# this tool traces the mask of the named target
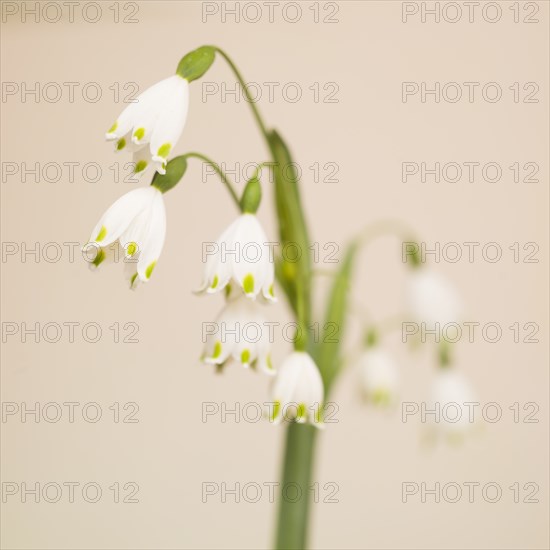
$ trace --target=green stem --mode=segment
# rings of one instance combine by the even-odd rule
[[[213,167],[216,172],[224,184],[227,188],[233,200],[236,204],[239,210],[241,210],[240,200],[233,186],[228,178],[225,174],[220,168],[219,165],[205,155],[195,152],[191,152],[184,155],[182,155],[186,158],[195,158],[199,159]]]
[[[317,428],[307,424],[300,424],[292,422],[287,429],[286,446],[281,484],[282,496],[279,506],[278,526],[275,545],[278,550],[300,550],[306,548],[312,465],[313,460]]]

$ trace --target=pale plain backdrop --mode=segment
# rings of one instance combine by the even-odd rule
[[[70,423],[66,406],[58,422],[16,414],[2,418],[2,482],[16,484],[18,495],[5,494],[15,485],[3,485],[2,542],[3,548],[98,549],[267,548],[272,544],[276,505],[270,502],[266,483],[278,481],[284,428],[217,415],[202,421],[203,403],[261,403],[269,398],[267,378],[232,365],[220,377],[201,363],[201,323],[214,320],[223,303],[222,297],[198,297],[191,293],[201,282],[201,243],[214,240],[234,218],[236,212],[227,194],[213,175],[204,180],[199,162],[192,162],[182,183],[166,195],[168,230],[165,247],[150,284],[130,293],[118,264],[92,274],[77,251],[73,259],[64,243],[85,243],[99,216],[117,197],[140,184],[124,181],[126,154],[115,155],[103,137],[136,86],[141,90],[172,74],[181,56],[204,43],[223,47],[262,94],[258,104],[268,124],[281,130],[303,171],[302,196],[314,242],[337,244],[340,258],[346,242],[369,224],[389,217],[410,225],[426,244],[479,242],[475,261],[441,262],[432,266],[460,290],[468,321],[499,324],[504,331],[499,343],[461,341],[456,347],[456,367],[467,377],[481,403],[497,402],[503,417],[458,446],[423,447],[420,421],[402,422],[399,407],[386,413],[365,406],[360,398],[357,370],[350,366],[333,391],[339,418],[320,435],[314,478],[321,488],[321,502],[313,504],[311,548],[510,548],[548,548],[548,147],[549,2],[518,3],[519,23],[510,2],[497,2],[502,16],[492,24],[477,10],[471,24],[465,11],[457,23],[422,21],[420,11],[403,22],[401,1],[300,2],[301,15],[282,1],[270,21],[266,3],[246,8],[237,2],[241,21],[222,11],[236,4],[186,1],[109,2],[76,6],[72,22],[61,2],[52,2],[46,14],[22,16],[25,2],[4,2],[1,30],[2,126],[2,318],[4,331],[19,330],[2,343],[2,399],[5,409],[77,402],[75,420]],[[267,154],[246,102],[222,91],[235,88],[235,78],[219,58],[203,79],[192,84],[188,124],[175,152],[199,151],[224,164],[243,185],[242,165],[266,160]],[[406,272],[398,239],[389,235],[375,241],[361,256],[352,290],[354,305],[346,347],[354,351],[365,310],[377,320],[402,313]],[[426,400],[435,372],[432,345],[411,353],[396,332],[383,341],[401,369],[403,402]],[[401,181],[402,162],[497,163],[503,171],[499,182],[476,181]],[[418,496],[402,503],[402,483],[497,483],[503,490],[500,502],[489,503],[478,494],[470,504],[466,492],[457,504]],[[479,82],[473,101],[412,97],[402,102],[402,82],[425,84]],[[78,482],[73,503],[65,492],[57,503],[21,499],[21,488]],[[230,488],[256,482],[263,490],[257,503],[219,494],[202,501],[206,481]],[[78,322],[72,343],[66,326],[57,343],[21,336],[22,326],[56,327]],[[272,240],[277,239],[269,182],[259,216]],[[538,343],[515,343],[510,325],[538,324]],[[514,164],[537,163],[536,181],[515,183],[509,167]],[[103,497],[95,504],[82,499],[82,486],[90,481],[100,485]],[[114,483],[119,483],[121,499],[132,491],[129,481],[139,486],[138,503],[114,503]],[[486,262],[478,251],[492,241],[503,249],[501,261]],[[488,81],[500,85],[503,98],[491,104],[479,93]],[[269,310],[269,319],[283,323],[291,319],[284,300]],[[102,330],[98,343],[87,343],[81,331],[86,323],[96,323]],[[85,403],[96,403],[103,415],[95,424],[81,417]],[[321,313],[330,278],[319,276],[315,304]],[[524,423],[524,403],[536,403],[538,423]],[[291,348],[280,336],[273,354],[276,365]],[[537,503],[524,503],[526,483],[538,484]],[[525,263],[525,243],[536,243],[538,263]],[[525,103],[527,82],[538,84],[537,103]],[[327,482],[338,486],[337,503],[324,502]],[[522,260],[516,263],[509,247],[519,242]],[[133,409],[137,404],[136,423],[121,422]],[[520,404],[521,422],[513,422],[513,403]],[[137,325],[136,343],[121,342]],[[517,482],[521,488],[519,504],[509,487]],[[321,181],[314,182],[314,163],[321,165]],[[339,167],[334,181],[324,180],[334,165]],[[519,103],[514,101],[513,83],[519,83]],[[321,261],[320,272],[339,267]],[[38,247],[38,257],[20,252]],[[21,92],[37,86],[39,96]],[[41,173],[22,175],[25,166]],[[118,322],[120,342],[114,342]]]

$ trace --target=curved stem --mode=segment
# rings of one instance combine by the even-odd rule
[[[223,57],[235,75],[242,87],[247,100],[251,108],[256,121],[265,139],[269,149],[271,149],[269,138],[269,132],[259,112],[247,86],[246,82],[238,69],[226,52],[216,46],[210,46]]]
[[[195,152],[191,152],[183,155],[186,158],[195,158],[199,159],[213,167],[216,172],[224,184],[227,188],[230,194],[238,209],[241,210],[240,200],[233,186],[228,178],[225,174],[220,168],[219,165],[205,155]]]

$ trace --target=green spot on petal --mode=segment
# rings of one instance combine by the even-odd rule
[[[130,288],[133,288],[135,282],[138,276],[138,274],[137,272],[133,274],[130,280]]]
[[[136,163],[136,164],[134,172],[137,173],[142,172],[146,168],[148,163],[144,160],[141,160]]]
[[[156,263],[156,261],[152,261],[146,269],[145,274],[147,279],[149,279],[155,267]]]
[[[128,256],[132,256],[137,252],[138,248],[138,247],[137,243],[133,242],[132,242],[128,244],[126,251],[128,255]]]
[[[315,423],[320,423],[322,422],[321,413],[321,408],[319,405],[315,411],[314,417]]]
[[[272,297],[276,296],[274,294],[274,285],[272,284],[269,289],[269,293]]]
[[[278,417],[281,407],[281,402],[279,401],[275,401],[274,404],[273,408],[273,412],[271,418],[272,421],[276,418]]]
[[[215,289],[217,286],[219,282],[219,279],[218,275],[215,275],[214,277],[210,288],[213,289]]]
[[[116,149],[119,151],[123,149],[126,145],[126,141],[125,138],[120,138],[117,142],[117,144]]]
[[[242,285],[245,293],[250,294],[254,292],[254,279],[253,275],[249,273],[244,277]]]
[[[143,138],[145,134],[145,130],[143,127],[140,127],[134,132],[133,136],[139,140],[143,139]]]
[[[116,120],[115,122],[108,131],[107,133],[112,133],[116,130],[118,126],[118,122]]]
[[[298,405],[296,416],[297,420],[299,421],[306,418],[307,414],[306,405],[302,403]]]
[[[373,392],[372,399],[374,404],[382,406],[386,406],[390,404],[391,398],[390,394],[387,390],[383,389],[379,389]]]
[[[171,147],[172,147],[170,143],[166,143],[162,145],[158,148],[157,155],[162,158],[166,159],[171,151]]]
[[[104,239],[107,234],[107,230],[105,226],[102,226],[95,240],[97,241],[95,242],[100,242]]]
[[[218,358],[221,355],[222,351],[222,345],[220,341],[216,341],[213,352],[212,357],[214,359]]]
[[[244,364],[248,364],[250,360],[250,351],[247,349],[246,349],[242,351],[241,356],[241,362]]]
[[[105,253],[103,249],[99,249],[92,263],[93,265],[97,267],[104,261],[105,257]]]

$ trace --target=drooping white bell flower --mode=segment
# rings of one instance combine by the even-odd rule
[[[452,443],[460,443],[467,434],[477,426],[479,412],[479,404],[470,385],[462,374],[451,367],[439,368],[431,392],[431,397],[426,410],[426,419],[431,429],[432,437],[442,436]]]
[[[362,389],[367,400],[377,405],[386,406],[395,402],[399,383],[399,375],[396,367],[390,355],[382,349],[377,347],[368,347],[362,354],[359,360],[359,365],[361,370],[362,384]]]
[[[256,215],[251,213],[243,213],[226,229],[213,246],[213,251],[207,255],[203,282],[198,292],[216,293],[223,290],[232,279],[237,283],[248,297],[255,298],[261,292],[264,298],[270,301],[275,301],[274,288],[274,260],[267,237]]]
[[[320,428],[322,424],[321,413],[324,397],[324,385],[318,367],[307,352],[299,351],[294,351],[284,360],[279,369],[271,391],[273,405],[270,414],[270,419],[276,423],[281,421],[294,419],[302,424],[308,420]]]
[[[423,322],[428,326],[433,328],[437,322],[442,327],[448,323],[455,323],[459,321],[462,315],[462,304],[456,289],[445,279],[437,273],[425,268],[417,268],[409,276],[407,292],[407,299],[410,312],[419,323]]]
[[[154,164],[156,170],[161,174],[165,173],[168,156],[175,146],[181,135],[187,117],[189,101],[189,81],[176,74],[153,85],[137,97],[135,102],[130,103],[124,110],[106,134],[106,139],[110,141],[116,140],[116,151],[128,150],[134,153],[135,173],[143,173],[149,165]]]
[[[223,365],[230,357],[247,367],[255,364],[263,371],[271,375],[276,374],[271,362],[270,351],[271,346],[269,326],[266,319],[262,313],[262,307],[257,303],[246,298],[241,294],[236,298],[230,299],[216,321],[207,330],[205,351],[202,358],[204,362],[217,365]]]
[[[99,265],[104,258],[109,255],[112,243],[119,242],[127,258],[137,258],[136,270],[131,279],[132,286],[137,280],[144,282],[149,280],[164,245],[166,230],[166,216],[163,196],[161,191],[152,185],[133,190],[124,195],[112,204],[93,229],[89,242],[86,246],[97,246],[99,250],[94,264]]]

